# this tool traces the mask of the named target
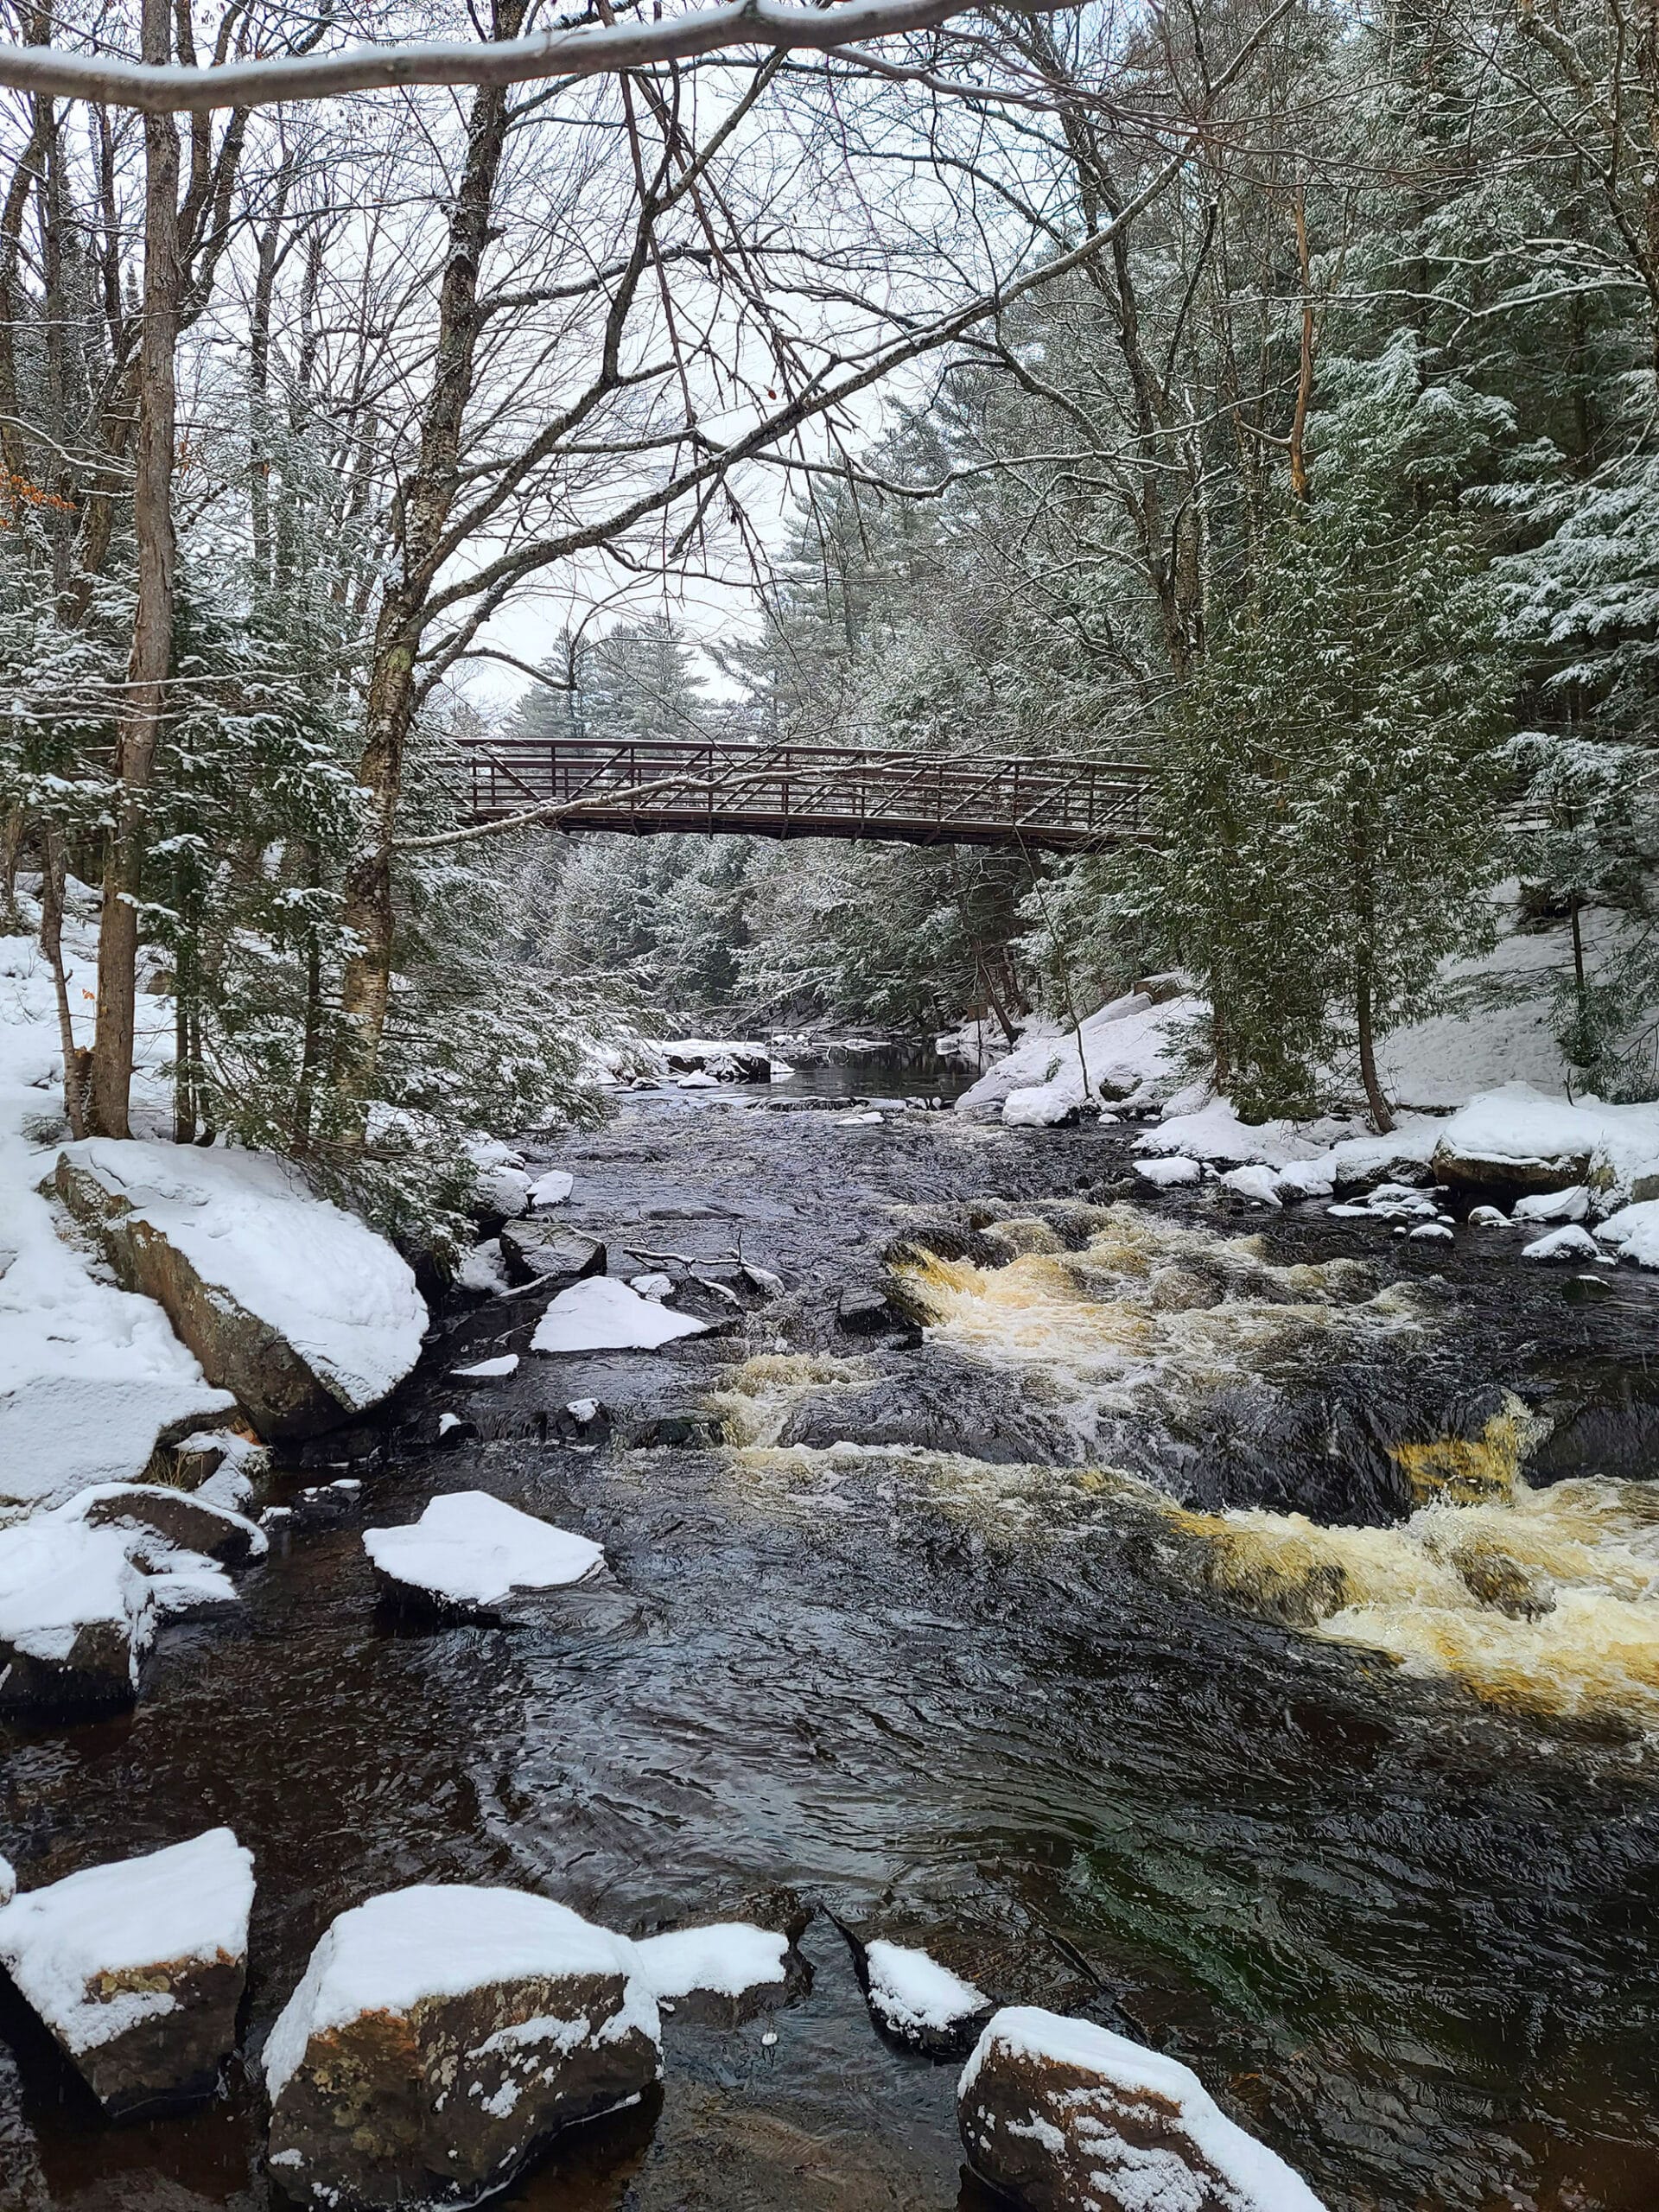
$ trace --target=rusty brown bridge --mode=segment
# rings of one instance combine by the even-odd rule
[[[569,833],[594,830],[639,834],[682,832],[970,845],[1082,853],[1148,839],[1146,802],[1150,772],[1141,764],[1083,760],[932,754],[725,740],[540,740],[493,737],[465,744],[458,796],[471,821],[481,824],[523,816]]]

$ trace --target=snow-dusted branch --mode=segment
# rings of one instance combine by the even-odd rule
[[[151,65],[42,47],[0,44],[0,85],[48,98],[78,99],[157,114],[265,106],[415,85],[504,86],[550,77],[575,79],[645,67],[738,47],[836,50],[858,41],[931,28],[972,10],[969,0],[843,0],[829,8],[788,4],[788,0],[726,0],[728,3],[654,20],[558,28],[512,40],[467,43],[426,41],[240,61],[208,68]],[[1078,0],[1025,0],[1025,5],[1046,13],[1075,6]]]

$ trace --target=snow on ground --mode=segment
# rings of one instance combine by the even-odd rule
[[[957,1111],[970,1116],[1001,1109],[1011,1092],[1040,1089],[1071,1111],[1085,1103],[1145,1102],[1167,1095],[1183,1080],[1183,1032],[1203,1009],[1199,1000],[1186,995],[1157,1004],[1145,993],[1125,995],[1085,1019],[1077,1028],[1057,1034],[1047,1024],[1029,1024],[1018,1046],[988,1068],[957,1103]]]
[[[572,1285],[553,1298],[534,1332],[531,1350],[547,1354],[601,1350],[654,1349],[671,1340],[703,1332],[707,1325],[642,1296],[622,1281],[607,1276],[591,1276]]]
[[[238,1149],[95,1139],[64,1147],[64,1156],[124,1197],[138,1218],[152,1225],[207,1284],[220,1290],[282,1336],[349,1411],[378,1404],[416,1363],[429,1316],[411,1269],[392,1246],[353,1215],[312,1194],[299,1172],[276,1158]]]
[[[235,1408],[230,1394],[212,1388],[156,1304],[112,1287],[101,1267],[57,1234],[53,1210],[36,1187],[54,1167],[61,1129],[61,1067],[52,979],[37,946],[29,938],[0,938],[0,1521],[67,1496],[86,1483],[128,1479],[143,1471],[160,1433],[182,1423],[207,1427]],[[84,1012],[96,977],[85,916],[64,932],[72,1005]]]
[[[442,1495],[430,1500],[418,1521],[408,1526],[365,1530],[363,1544],[376,1568],[397,1582],[449,1603],[489,1605],[505,1598],[512,1591],[556,1587],[579,1581],[604,1565],[603,1549],[590,1540],[555,1527],[481,1491],[470,1491]]]
[[[927,2030],[944,2031],[987,2009],[991,2001],[976,1986],[934,1961],[925,1950],[878,1939],[868,1943],[865,1955],[868,2003],[885,2027],[901,2036]]]
[[[1238,2198],[1237,2212],[1325,2212],[1306,2184],[1272,2152],[1224,2115],[1189,2068],[1090,2022],[1033,2007],[1007,2007],[995,2014],[966,2064],[958,2084],[958,2103],[968,2097],[982,2069],[1005,2060],[1049,2064],[1096,2078],[1133,2102],[1149,2105],[1148,2122],[1161,2131],[1166,2120],[1185,2135]],[[1107,2185],[1122,2183],[1122,2199],[1147,2208],[1199,2206],[1211,2194],[1175,2152],[1115,2137],[1099,2145],[1100,2163],[1111,2162]]]
[[[270,2031],[262,2058],[268,2094],[273,2105],[301,2064],[313,2036],[344,2026],[366,2012],[403,2016],[424,1998],[462,1995],[474,1988],[531,1977],[622,1976],[626,1985],[626,2005],[602,2031],[613,2038],[633,2026],[660,2046],[660,2027],[653,1999],[639,1970],[634,1945],[550,1899],[512,1889],[430,1885],[380,1895],[337,1917],[315,1948],[304,1976]],[[553,2041],[556,2023],[541,2024]]]
[[[234,1961],[245,1956],[254,1885],[251,1855],[225,1827],[151,1853],[85,1870],[0,1905],[0,1956],[18,1989],[73,2054],[95,2048],[151,2018],[175,2011],[177,2000],[167,1989],[145,1986],[143,1969],[188,1961]]]
[[[671,2005],[697,1991],[735,1999],[752,1989],[784,1982],[788,1936],[750,1923],[731,1923],[677,1930],[639,1941],[634,1946],[639,1974],[656,2000]]]

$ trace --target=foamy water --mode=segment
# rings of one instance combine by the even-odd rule
[[[1084,1248],[1068,1251],[1046,1220],[1010,1219],[987,1232],[1012,1255],[1000,1268],[914,1250],[895,1268],[931,1333],[1062,1414],[1079,1447],[1075,1466],[991,1465],[960,1453],[848,1444],[828,1451],[778,1446],[791,1411],[804,1400],[868,1386],[868,1361],[809,1357],[753,1360],[734,1372],[718,1402],[751,1496],[805,1515],[843,1513],[861,1484],[892,1510],[917,1493],[996,1542],[1107,1541],[1128,1522],[1146,1530],[1162,1573],[1216,1601],[1313,1637],[1379,1654],[1411,1675],[1456,1680],[1490,1704],[1556,1719],[1659,1732],[1659,1491],[1648,1484],[1588,1478],[1535,1488],[1523,1469],[1548,1427],[1513,1400],[1475,1437],[1425,1435],[1392,1447],[1415,1508],[1397,1527],[1325,1525],[1297,1512],[1189,1510],[1137,1476],[1089,1459],[1107,1419],[1187,1416],[1218,1391],[1250,1377],[1312,1378],[1369,1344],[1431,1325],[1408,1288],[1379,1289],[1363,1263],[1274,1266],[1258,1237],[1222,1238],[1121,1205],[1093,1211]]]

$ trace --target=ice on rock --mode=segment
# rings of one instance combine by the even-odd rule
[[[1133,1163],[1137,1174],[1156,1187],[1166,1187],[1196,1184],[1201,1181],[1203,1173],[1202,1165],[1195,1159],[1176,1156],[1173,1157],[1137,1160]]]
[[[520,1356],[516,1353],[508,1353],[486,1358],[466,1366],[454,1368],[450,1370],[452,1376],[462,1380],[482,1381],[504,1379],[514,1374],[520,1363]]]
[[[868,1110],[851,1113],[837,1117],[836,1126],[846,1128],[874,1126],[883,1123],[884,1116],[880,1111]]]
[[[997,2012],[981,2037],[957,2084],[958,2121],[969,2165],[982,2179],[1032,2212],[1326,2212],[1304,2181],[1278,2156],[1224,2114],[1187,2067],[1088,2022],[1028,2006]]]
[[[434,1497],[413,1525],[364,1530],[363,1545],[391,1596],[444,1611],[476,1611],[498,1605],[512,1592],[550,1589],[580,1581],[604,1566],[604,1553],[600,1545],[531,1516],[484,1492],[469,1490]]]
[[[150,1854],[90,1868],[0,1904],[0,1958],[17,1987],[107,2107],[124,2111],[209,2089],[235,2040],[235,2018],[245,1974],[248,1924],[254,1891],[251,1855],[221,1827]]]
[[[992,2000],[974,1985],[935,1961],[926,1950],[876,1938],[864,1947],[862,1961],[868,2003],[876,2024],[893,2037],[938,2056],[960,2057],[992,2009]]]
[[[684,1314],[675,1313],[609,1276],[592,1276],[571,1285],[553,1298],[531,1338],[531,1351],[545,1354],[624,1349],[653,1350],[671,1340],[703,1332],[707,1325]]]
[[[508,1889],[427,1885],[375,1897],[338,1917],[316,1945],[302,1979],[270,2031],[263,2057],[270,2117],[270,2158],[286,2193],[332,2212],[410,2204],[411,2177],[429,2177],[426,2199],[464,2204],[504,2187],[556,2130],[636,2101],[659,2076],[661,2042],[658,2012],[632,1944],[546,1898]]]

